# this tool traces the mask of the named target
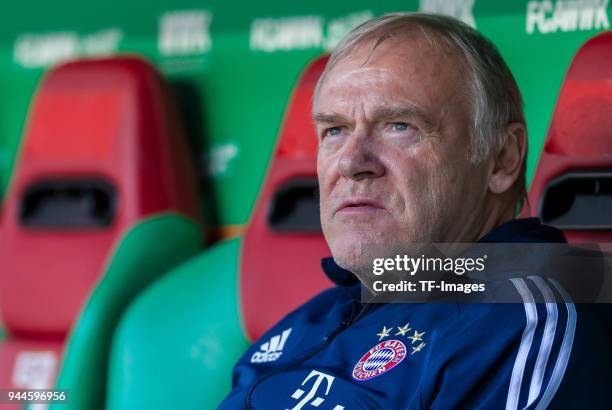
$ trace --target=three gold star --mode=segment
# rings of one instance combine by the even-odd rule
[[[408,339],[411,339],[413,344],[418,341],[422,341],[422,338],[425,333],[426,333],[425,331],[420,333],[415,330],[413,336],[408,336]]]
[[[417,352],[421,351],[426,345],[426,343],[422,342],[417,346],[416,347],[412,347],[412,353],[410,354],[415,354]]]
[[[405,326],[401,327],[397,327],[398,331],[398,332],[394,334],[397,335],[404,336],[407,332],[411,330],[410,326],[409,328],[409,324],[408,322]]]
[[[388,329],[387,330],[386,326],[383,326],[383,330],[379,333],[376,335],[379,336],[379,341],[382,340],[382,339],[390,336],[390,333],[393,328],[392,327]]]

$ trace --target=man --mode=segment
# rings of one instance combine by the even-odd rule
[[[417,13],[388,15],[370,21],[353,30],[334,50],[316,89],[313,112],[319,140],[318,166],[322,229],[334,257],[323,261],[324,271],[337,286],[322,293],[283,319],[250,348],[234,368],[234,388],[220,408],[291,409],[440,409],[477,408],[488,409],[607,408],[612,405],[610,375],[612,359],[605,331],[595,317],[570,303],[535,305],[525,279],[512,281],[525,304],[474,304],[446,303],[396,304],[361,303],[360,286],[372,273],[372,260],[400,255],[415,243],[494,242],[565,242],[562,233],[533,219],[513,220],[524,198],[527,137],[520,93],[512,75],[494,46],[471,28],[451,18]],[[255,359],[260,345],[267,341],[283,346],[281,355],[265,362]],[[555,285],[533,281],[545,296]]]

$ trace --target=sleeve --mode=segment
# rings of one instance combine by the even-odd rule
[[[422,397],[422,407],[434,409],[504,409],[511,410],[590,408],[608,408],[612,402],[612,388],[609,375],[612,370],[610,342],[601,324],[588,311],[587,306],[578,308],[556,288],[557,284],[539,277],[531,277],[523,279],[512,279],[523,300],[522,304],[475,305],[467,308],[458,320],[467,322],[453,334],[441,339],[438,354],[433,360]],[[550,303],[534,303],[534,292],[541,292]],[[553,297],[553,293],[561,294],[561,299]]]

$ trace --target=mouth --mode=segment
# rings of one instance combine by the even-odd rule
[[[367,214],[386,210],[386,208],[378,201],[367,198],[354,198],[349,200],[343,201],[333,214],[341,213],[342,214]]]

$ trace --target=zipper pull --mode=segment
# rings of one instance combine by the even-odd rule
[[[351,325],[352,321],[350,320],[344,320],[338,328],[337,328],[329,334],[325,336],[324,335],[323,341],[328,342],[332,340],[341,332]]]

